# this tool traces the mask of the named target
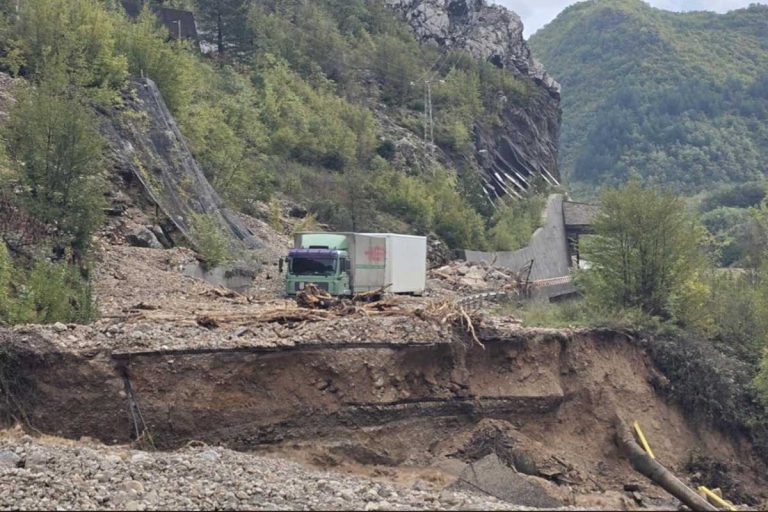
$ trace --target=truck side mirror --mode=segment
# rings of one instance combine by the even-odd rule
[[[343,267],[344,271],[348,272],[351,271],[351,262],[349,259],[345,259],[344,262]]]
[[[278,270],[279,274],[281,274],[283,273],[284,263],[284,259],[281,257],[279,260],[278,266]]]

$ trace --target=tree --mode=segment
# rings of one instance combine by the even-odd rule
[[[27,190],[25,198],[32,213],[43,222],[58,226],[60,232],[67,237],[76,251],[84,251],[89,244],[91,235],[101,221],[105,183],[101,174],[102,164],[103,142],[97,128],[97,122],[92,113],[81,102],[73,92],[50,83],[45,83],[40,86],[26,90],[10,114],[6,131],[9,155],[18,163],[21,179]]]
[[[618,189],[607,189],[602,193],[600,213],[594,225],[595,235],[585,242],[582,253],[593,266],[582,278],[588,299],[607,307],[639,308],[649,314],[670,317],[673,312],[669,301],[695,282],[706,261],[702,249],[703,229],[696,218],[687,210],[683,200],[669,193],[650,188],[644,188],[635,180]]]
[[[110,89],[121,87],[127,76],[127,63],[125,58],[115,52],[115,19],[99,0],[25,0],[20,3],[19,20],[13,25],[12,34],[16,47],[8,51],[17,57],[13,60],[15,66],[23,65],[27,74],[37,81],[51,79],[54,75],[65,74],[69,83],[89,89],[92,94],[100,92],[110,94]]]
[[[214,38],[219,56],[224,56],[228,49],[240,46],[249,39],[249,33],[247,19],[252,0],[196,0],[196,9],[199,16],[200,23],[206,32],[211,33]]]

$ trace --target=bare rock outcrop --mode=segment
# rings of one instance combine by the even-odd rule
[[[560,84],[554,80],[534,58],[523,36],[523,23],[517,14],[501,6],[487,4],[485,0],[384,0],[412,29],[422,43],[436,45],[447,50],[465,50],[476,58],[493,64],[531,82],[530,92],[523,102],[500,96],[498,101],[503,104],[500,125],[478,122],[474,128],[477,164],[483,171],[482,182],[486,193],[492,198],[510,195],[523,195],[536,179],[543,179],[553,185],[559,183],[558,152],[561,119],[560,100]]]
[[[534,59],[530,50],[523,38],[523,22],[517,14],[501,6],[487,5],[484,0],[385,0],[390,7],[401,13],[422,42],[432,42],[440,46],[466,50],[479,59],[486,60],[506,69],[515,70],[517,73],[530,76],[547,89],[549,93],[558,98],[560,93],[560,84],[547,74],[542,65]]]

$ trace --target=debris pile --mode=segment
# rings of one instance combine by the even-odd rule
[[[394,484],[359,476],[322,472],[280,459],[256,456],[198,443],[176,452],[143,452],[120,446],[108,447],[84,438],[79,443],[52,438],[35,439],[14,431],[0,431],[0,509],[114,510],[174,510],[178,509],[235,510],[371,510],[456,509],[499,510],[510,509],[510,505],[490,496],[459,490],[444,490]]]
[[[498,267],[493,264],[481,263],[472,263],[464,261],[455,261],[443,266],[429,271],[430,284],[436,287],[445,288],[462,293],[475,293],[485,291],[499,291],[514,292],[524,295],[530,290],[530,264],[516,272],[510,269]]]

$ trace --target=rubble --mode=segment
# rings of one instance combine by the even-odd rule
[[[105,446],[86,439],[75,442],[52,438],[35,439],[15,431],[0,431],[0,509],[112,510],[252,509],[335,510],[404,510],[423,509],[530,510],[524,507],[515,507],[489,496],[461,491],[422,490],[351,475],[321,472],[284,460],[262,457],[198,443],[185,449],[168,453],[136,451],[123,446]]]
[[[428,284],[435,288],[452,290],[462,295],[491,291],[505,291],[525,294],[530,286],[527,268],[517,272],[483,263],[472,263],[464,261],[454,261],[446,265],[430,270],[428,274],[429,282]]]

